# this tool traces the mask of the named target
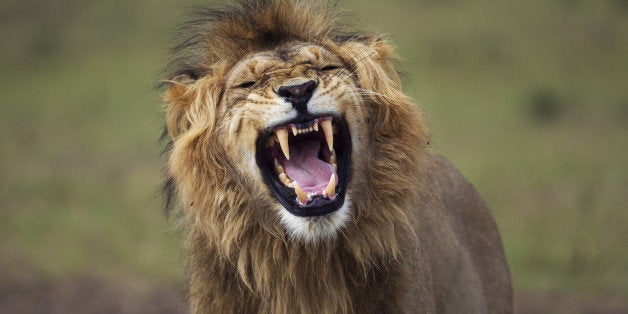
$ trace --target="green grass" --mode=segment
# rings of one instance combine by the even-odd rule
[[[434,148],[455,162],[490,204],[500,228],[516,286],[520,290],[547,290],[628,296],[628,212],[628,91],[625,87],[628,77],[628,7],[625,1],[528,1],[524,2],[474,1],[352,1],[342,3],[369,28],[389,33],[403,58],[408,77],[407,89],[428,116]],[[35,0],[3,3],[0,8],[8,16],[0,21],[0,33],[8,44],[0,53],[3,74],[0,78],[0,200],[1,275],[17,272],[36,272],[41,278],[85,274],[114,278],[135,278],[148,284],[180,281],[179,235],[161,213],[158,193],[160,164],[157,140],[161,123],[159,95],[150,88],[165,60],[181,5],[159,1],[114,1],[97,3],[69,0],[53,4]]]

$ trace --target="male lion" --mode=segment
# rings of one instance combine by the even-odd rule
[[[347,32],[335,21],[334,6],[324,2],[289,0],[244,0],[197,11],[193,21],[183,26],[184,35],[172,61],[165,91],[167,136],[172,140],[167,153],[167,196],[177,193],[181,206],[181,218],[187,231],[186,250],[191,308],[194,313],[389,313],[403,312],[450,313],[511,313],[511,285],[499,234],[485,204],[454,166],[428,148],[429,135],[421,113],[402,91],[399,77],[392,65],[393,49],[383,38],[372,34]]]

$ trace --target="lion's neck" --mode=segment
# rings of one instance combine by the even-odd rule
[[[189,268],[191,280],[190,295],[192,311],[197,313],[214,312],[260,312],[283,313],[294,312],[309,313],[354,312],[366,305],[378,304],[385,311],[395,310],[389,307],[397,297],[395,293],[405,284],[407,275],[401,265],[406,265],[401,260],[405,259],[404,253],[397,250],[399,237],[408,237],[403,228],[394,228],[393,221],[386,222],[363,219],[360,225],[360,233],[351,233],[352,226],[348,226],[347,233],[335,241],[306,246],[263,234],[241,239],[237,251],[232,251],[227,257],[216,244],[197,230],[191,230],[187,242]]]

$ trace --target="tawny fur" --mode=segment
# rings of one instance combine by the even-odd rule
[[[509,276],[499,236],[487,207],[453,166],[430,150],[428,130],[419,110],[402,91],[399,77],[391,64],[395,57],[391,45],[378,35],[346,32],[335,20],[335,7],[324,2],[269,0],[250,0],[197,11],[194,21],[184,26],[185,40],[175,51],[164,96],[166,107],[166,128],[172,144],[167,156],[168,185],[178,196],[187,237],[185,248],[190,283],[189,290],[190,309],[196,313],[394,313],[400,312],[497,313],[511,312],[511,292]],[[336,235],[313,241],[303,241],[291,235],[279,221],[276,201],[246,159],[248,144],[259,130],[245,110],[237,111],[239,98],[229,90],[231,73],[238,63],[256,53],[280,50],[293,52],[297,58],[304,52],[329,53],[342,63],[349,89],[355,87],[357,98],[347,109],[352,133],[358,140],[354,145],[348,193],[350,218]],[[277,81],[311,73],[293,66]]]

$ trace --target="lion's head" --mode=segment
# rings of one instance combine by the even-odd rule
[[[185,38],[177,48],[170,69],[165,98],[167,105],[167,131],[173,142],[167,169],[171,178],[168,185],[178,190],[186,216],[218,239],[239,239],[243,234],[261,231],[267,235],[307,242],[336,238],[338,234],[364,217],[373,216],[383,220],[392,213],[371,213],[368,209],[378,202],[392,208],[411,194],[412,178],[407,177],[419,164],[417,151],[427,144],[427,133],[418,111],[401,90],[399,78],[392,65],[393,51],[387,42],[377,35],[346,32],[335,22],[332,5],[303,1],[268,0],[264,1],[242,1],[238,4],[202,11],[193,22],[184,26]],[[389,224],[396,224],[389,216]]]

